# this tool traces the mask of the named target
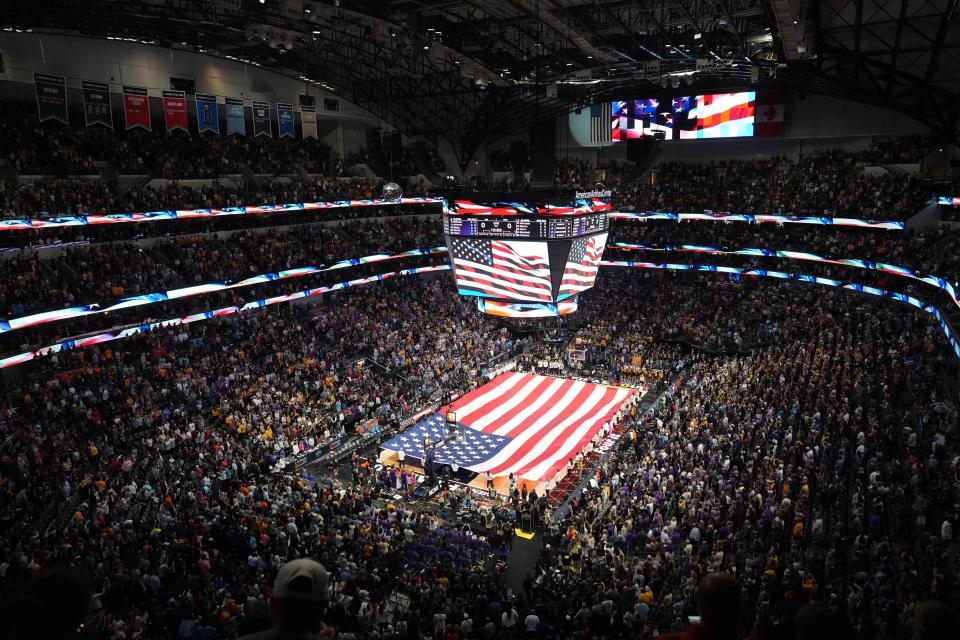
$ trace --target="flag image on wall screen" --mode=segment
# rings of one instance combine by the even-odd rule
[[[537,242],[454,237],[449,240],[450,259],[454,268],[455,281],[460,294],[464,295],[524,301],[552,302],[552,291],[547,242]]]
[[[619,131],[614,131],[613,140],[616,141],[641,138],[653,136],[656,131],[663,132],[665,139],[672,138],[673,115],[670,100],[664,102],[654,98],[612,102],[612,116],[614,123],[619,125]]]
[[[604,233],[586,237],[577,238],[572,243],[565,266],[558,293],[557,300],[563,300],[587,290],[594,286],[600,261],[604,250],[608,234]]]
[[[611,112],[611,125],[618,129],[613,132],[613,142],[662,135],[664,140],[742,137],[754,137],[756,101],[756,92],[733,93],[650,98],[613,102]]]
[[[691,126],[679,129],[680,139],[748,137],[754,136],[755,107],[756,92],[740,92],[723,94],[699,95],[690,99],[687,121]]]

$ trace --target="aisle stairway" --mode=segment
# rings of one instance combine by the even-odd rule
[[[553,508],[556,513],[565,509],[574,495],[588,484],[596,469],[598,463],[606,454],[595,450],[584,458],[581,471],[575,467],[560,481],[555,489],[549,493],[547,498],[549,506]],[[637,406],[637,412],[639,416],[650,408],[662,390],[657,387],[648,392]],[[622,436],[627,429],[622,421],[614,430],[615,436]]]
[[[530,539],[526,539],[518,536],[512,537],[512,545],[506,561],[506,567],[502,575],[504,583],[516,594],[522,593],[524,579],[529,575],[535,575],[536,566],[540,551],[542,536],[537,535]]]

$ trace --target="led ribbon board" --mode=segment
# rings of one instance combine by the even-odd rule
[[[889,230],[903,230],[905,226],[904,222],[885,220],[865,220],[861,219],[808,216],[796,216],[737,214],[722,212],[683,213],[659,212],[650,211],[646,212],[612,212],[607,216],[612,219],[636,220],[640,221],[655,220],[689,221],[739,222],[818,225],[852,227]]]
[[[383,281],[396,277],[442,271],[450,269],[449,264],[415,268],[385,273],[339,283],[326,287],[314,288],[279,296],[257,300],[238,306],[233,306],[131,327],[120,330],[69,339],[41,348],[0,359],[0,369],[28,362],[40,357],[70,350],[131,337],[154,330],[184,325],[262,308],[295,300],[307,298],[351,287]]]
[[[601,261],[601,267],[625,267],[629,268],[720,273],[764,277],[816,284],[860,292],[905,303],[932,314],[938,321],[957,357],[960,358],[960,344],[943,315],[937,308],[909,295],[890,291],[852,282],[847,282],[810,275],[760,269],[750,269],[698,264],[692,265],[686,264],[621,261]]]
[[[396,254],[376,254],[359,258],[341,260],[329,266],[308,266],[253,276],[237,281],[223,281],[122,298],[110,304],[90,304],[34,314],[4,321],[0,320],[0,334],[57,321],[104,313],[215,292],[320,273],[373,263],[410,257],[446,253],[446,247],[436,247],[429,249],[416,249]]]
[[[0,231],[53,229],[54,228],[125,223],[137,223],[246,215],[255,215],[377,206],[418,205],[441,204],[445,202],[442,198],[412,197],[405,197],[398,200],[368,199],[234,207],[218,209],[168,210],[139,213],[125,213],[98,215],[64,216],[34,219],[16,219],[0,220]]]
[[[513,318],[533,318],[556,317],[576,312],[578,305],[577,298],[552,304],[548,303],[543,304],[533,303],[510,303],[493,300],[477,299],[478,311],[495,316]]]
[[[736,255],[780,258],[818,262],[827,264],[853,267],[877,271],[910,278],[941,289],[960,307],[960,297],[958,297],[956,286],[945,279],[931,274],[922,274],[905,267],[887,263],[858,259],[831,259],[812,253],[782,250],[751,248],[732,250],[724,250],[710,246],[688,245],[669,245],[657,246],[640,244],[614,243],[611,248],[624,250],[694,252],[715,255]]]
[[[419,274],[449,270],[449,264],[385,273],[294,293],[259,300],[244,304],[126,328],[121,330],[65,340],[45,347],[0,359],[0,369],[25,363],[40,357],[78,348],[131,337],[158,329],[189,324],[310,297],[347,288],[386,280],[398,276]],[[709,265],[693,265],[623,261],[600,261],[600,267],[616,267],[723,273],[764,277],[817,284],[865,293],[902,302],[923,310],[934,316],[939,323],[955,354],[960,358],[960,344],[943,315],[937,308],[911,296],[859,284],[808,275],[758,269],[747,269]]]

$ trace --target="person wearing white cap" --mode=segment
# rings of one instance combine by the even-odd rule
[[[280,568],[274,583],[271,604],[271,612],[273,620],[273,628],[266,631],[243,636],[239,640],[309,640],[320,637],[322,616],[325,610],[328,597],[329,574],[322,564],[308,558],[300,558],[286,563]]]

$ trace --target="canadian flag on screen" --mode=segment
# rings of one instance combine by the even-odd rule
[[[782,94],[774,92],[757,92],[754,131],[756,137],[778,137],[784,135],[784,100]]]

